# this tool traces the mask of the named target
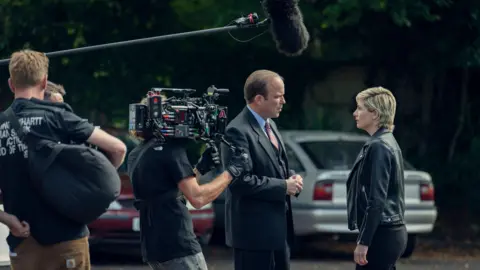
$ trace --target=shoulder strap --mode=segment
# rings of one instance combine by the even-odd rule
[[[127,168],[133,190],[135,196],[139,196],[140,193],[139,192],[137,184],[136,186],[133,180],[133,175],[136,168],[138,164],[142,157],[145,153],[150,147],[154,142],[155,144],[155,139],[152,139],[152,140],[143,145],[143,147],[139,153],[139,154],[132,164],[132,166]]]
[[[133,180],[133,175],[134,171],[142,157],[145,153],[155,141],[153,138],[152,140],[146,143],[143,147],[139,153],[139,154],[135,160],[132,164],[132,166],[128,168],[129,175],[131,180]]]
[[[64,148],[65,150],[66,145],[64,144],[55,144],[55,147],[52,148],[52,152],[50,153],[46,159],[42,160],[43,167],[39,168],[38,172],[39,177],[43,177],[44,174],[50,166],[55,160],[55,159]]]

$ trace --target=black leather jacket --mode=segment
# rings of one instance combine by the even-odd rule
[[[404,167],[402,153],[392,133],[386,129],[381,128],[377,131],[363,147],[356,160],[350,173],[347,183],[347,194],[348,226],[350,230],[359,229],[359,235],[357,241],[358,244],[369,246],[372,240],[374,234],[378,226],[399,225],[404,223],[405,202],[404,179]]]

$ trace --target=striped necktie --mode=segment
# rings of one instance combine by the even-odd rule
[[[276,136],[274,134],[268,121],[266,121],[265,124],[265,129],[269,138],[269,139],[271,142],[275,147],[278,151],[279,147],[278,142]]]

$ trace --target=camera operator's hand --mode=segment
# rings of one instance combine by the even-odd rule
[[[231,153],[231,158],[226,167],[225,170],[229,172],[234,178],[238,177],[244,173],[249,171],[253,168],[251,168],[250,159],[248,154],[245,150],[238,148],[233,148],[235,149],[230,149]]]
[[[213,144],[208,143],[206,149],[202,154],[199,161],[195,167],[200,174],[205,174],[214,168],[219,166],[221,165],[220,156],[219,152],[217,147]]]

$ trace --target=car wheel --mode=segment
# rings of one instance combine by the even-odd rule
[[[217,246],[226,246],[225,239],[225,233],[223,228],[219,229],[214,229],[212,237],[210,241],[210,244]]]
[[[199,243],[202,247],[207,246],[210,244],[211,238],[212,236],[211,232],[208,232],[200,236],[197,236],[197,239]]]
[[[408,235],[408,239],[406,248],[402,256],[402,258],[409,258],[413,253],[417,243],[417,236],[415,235]]]
[[[295,238],[293,248],[291,245],[290,248],[290,255],[292,259],[296,259],[302,256],[305,251],[305,247],[308,243],[306,240],[305,242],[305,238],[296,236]]]

